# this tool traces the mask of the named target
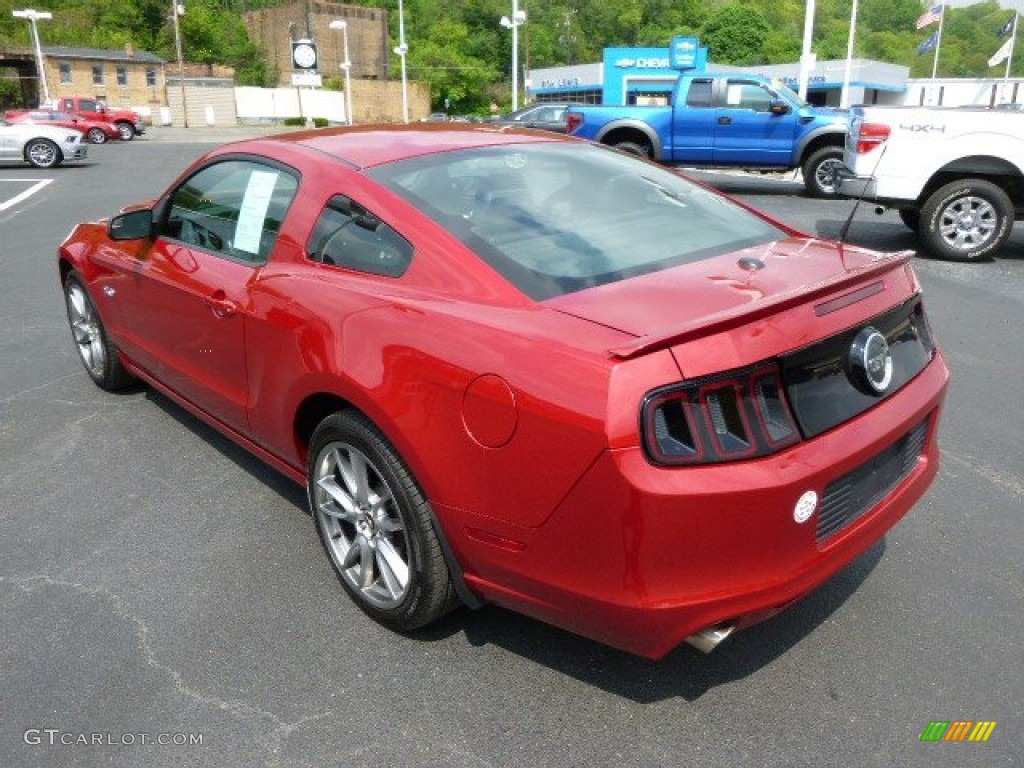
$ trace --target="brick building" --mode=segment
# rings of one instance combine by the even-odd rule
[[[358,79],[386,80],[389,76],[390,52],[388,13],[384,9],[312,0],[301,0],[290,4],[250,11],[242,15],[252,41],[266,51],[268,63],[278,74],[280,85],[288,85],[293,71],[291,45],[292,39],[311,39],[316,43],[318,51],[318,72],[325,77],[338,76],[341,72],[340,65],[344,58],[343,37],[342,32],[328,28],[331,21],[346,21],[352,77]]]
[[[130,46],[120,50],[43,46],[46,77],[51,98],[56,99],[65,96],[88,96],[102,99],[111,107],[154,109],[166,104],[166,89],[165,60],[151,53],[133,50]]]

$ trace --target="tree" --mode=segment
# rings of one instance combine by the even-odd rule
[[[714,10],[701,30],[701,40],[709,49],[709,56],[719,63],[737,65],[764,63],[763,51],[770,29],[763,13],[755,7],[742,3],[732,3]]]

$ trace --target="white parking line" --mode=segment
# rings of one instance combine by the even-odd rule
[[[38,180],[38,181],[26,190],[10,199],[0,203],[0,212],[5,210],[21,202],[51,183],[53,179]],[[0,182],[30,182],[36,180],[28,179],[6,179],[0,178]]]

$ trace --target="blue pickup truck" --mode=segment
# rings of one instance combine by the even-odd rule
[[[572,106],[566,116],[569,134],[606,144],[667,164],[701,167],[726,167],[765,170],[802,170],[807,193],[814,197],[829,197],[835,192],[834,171],[841,167],[848,122],[846,111],[811,107],[781,82],[741,73],[707,73],[681,74],[674,88],[671,106]]]

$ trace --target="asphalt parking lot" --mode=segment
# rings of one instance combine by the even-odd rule
[[[0,165],[0,386],[0,493],[4,499],[0,540],[0,766],[507,766],[1012,766],[1024,752],[1022,520],[1024,488],[1021,430],[1024,426],[1024,225],[994,262],[962,265],[916,258],[928,310],[954,376],[941,429],[943,468],[930,493],[886,539],[808,598],[772,620],[730,638],[708,657],[684,645],[659,663],[636,658],[497,608],[457,612],[425,632],[401,637],[372,624],[346,599],[321,550],[300,489],[153,391],[141,387],[115,396],[96,389],[81,368],[68,331],[55,265],[55,248],[75,223],[154,196],[211,144],[269,129],[153,129],[138,141],[90,147],[89,163],[46,171]],[[811,233],[835,237],[851,211],[851,201],[807,199],[789,179],[700,174],[702,178]],[[889,250],[915,247],[915,240],[894,215],[860,207],[850,229],[850,242]],[[922,743],[921,736],[931,721],[996,721],[985,743]]]

